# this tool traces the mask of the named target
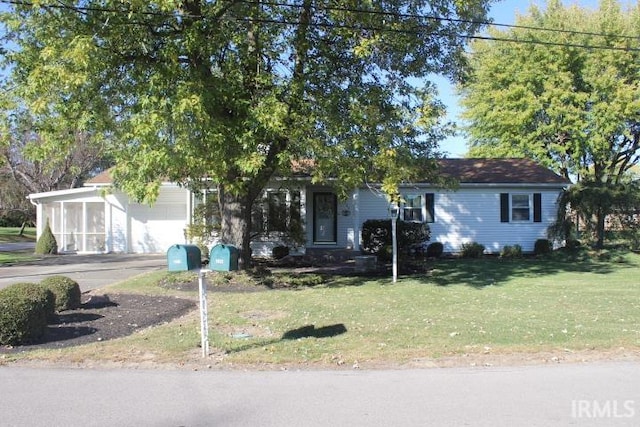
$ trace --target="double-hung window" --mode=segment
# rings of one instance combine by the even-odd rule
[[[422,195],[408,195],[404,197],[404,203],[402,211],[402,218],[404,221],[423,222],[423,212]]]
[[[401,208],[401,213],[400,218],[405,221],[422,222],[426,222],[430,223],[434,222],[434,193],[427,193],[425,194],[419,194],[403,195],[404,202]]]
[[[530,216],[531,210],[530,194],[513,194],[511,197],[511,220],[515,222],[516,221],[530,221],[531,215]]]
[[[500,195],[501,207],[501,222],[541,222],[541,193],[528,193],[503,193]]]

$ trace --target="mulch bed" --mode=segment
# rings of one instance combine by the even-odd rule
[[[53,349],[73,346],[128,336],[135,332],[148,327],[165,323],[185,314],[197,307],[196,302],[182,298],[137,295],[129,294],[112,294],[106,298],[93,297],[87,301],[78,309],[65,311],[57,314],[55,319],[49,324],[43,338],[37,342],[28,345],[12,346],[0,346],[0,354],[21,352],[39,349]]]

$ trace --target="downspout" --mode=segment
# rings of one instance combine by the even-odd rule
[[[40,202],[38,201],[34,201],[31,197],[27,196],[27,198],[32,205],[36,207],[36,241],[41,236],[42,232],[42,221],[37,220],[42,217],[42,207]]]

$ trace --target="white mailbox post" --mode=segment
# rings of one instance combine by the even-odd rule
[[[210,271],[202,268],[199,272],[199,303],[200,309],[201,331],[201,339],[202,357],[207,358],[209,355],[208,325],[208,313],[207,302],[206,287],[205,274]]]

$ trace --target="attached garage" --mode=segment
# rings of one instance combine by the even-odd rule
[[[57,242],[60,253],[165,253],[171,245],[185,242],[184,231],[190,220],[190,192],[173,184],[162,185],[156,203],[151,206],[134,202],[123,193],[114,191],[105,191],[105,186],[91,180],[85,187],[73,189],[33,194],[28,197],[37,208],[37,231],[39,237],[48,221]]]
[[[165,252],[171,245],[185,242],[184,230],[187,225],[186,221],[187,217],[187,204],[183,203],[174,205],[166,203],[154,204],[152,208],[146,205],[135,204],[129,205],[129,210],[131,234],[131,252],[138,253],[150,253]]]

